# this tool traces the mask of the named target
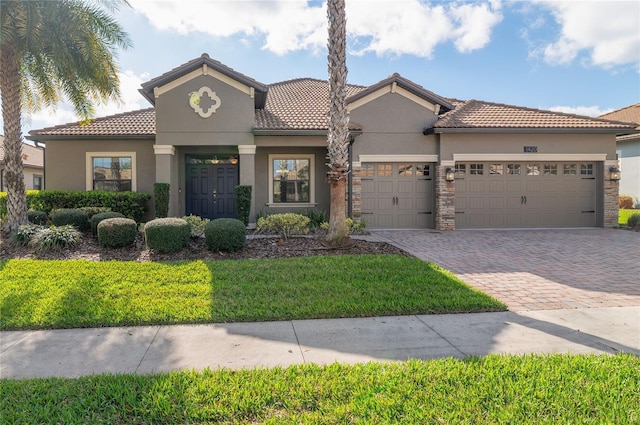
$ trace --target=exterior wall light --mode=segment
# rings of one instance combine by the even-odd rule
[[[455,178],[455,175],[453,169],[449,167],[447,167],[445,171],[445,180],[448,182],[453,182]]]
[[[619,181],[621,178],[621,174],[619,169],[613,166],[609,168],[610,178],[611,181]]]

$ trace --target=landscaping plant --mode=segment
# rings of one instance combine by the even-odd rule
[[[119,217],[109,218],[101,220],[97,226],[97,232],[99,244],[104,247],[109,247],[114,248],[123,247],[131,245],[135,242],[137,231],[137,223],[131,219]]]
[[[37,211],[29,210],[27,213],[28,218],[29,222],[38,225],[44,225],[46,224],[48,220],[48,216],[46,212],[42,211]]]
[[[249,224],[249,220],[251,205],[252,190],[252,186],[248,185],[235,186],[234,190],[236,205],[238,219],[246,226]]]
[[[205,226],[211,221],[205,217],[204,219],[198,216],[192,215],[184,216],[181,218],[191,225],[191,237],[193,238],[204,237],[205,231]]]
[[[98,213],[92,216],[90,220],[91,231],[93,236],[98,236],[97,228],[99,223],[103,220],[113,218],[123,218],[126,216],[117,212],[110,211]]]
[[[83,211],[79,209],[59,209],[52,213],[51,218],[52,223],[56,226],[73,225],[80,230],[84,230],[88,228],[89,225],[87,212]]]
[[[145,240],[148,248],[156,250],[162,253],[170,253],[179,251],[188,245],[191,237],[191,229],[189,223],[183,219],[172,217],[170,218],[160,218],[152,220],[146,223],[144,227]]]
[[[42,251],[55,250],[73,247],[77,245],[81,238],[81,232],[73,225],[63,225],[61,226],[41,227],[35,231],[30,240],[30,245],[37,251]]]
[[[299,235],[306,235],[309,231],[309,227],[310,219],[301,214],[289,213],[284,213],[282,214],[272,214],[258,219],[257,226],[257,230],[260,232],[278,234],[283,240],[287,240],[290,236]]]
[[[227,252],[240,250],[246,245],[246,226],[239,220],[228,218],[222,218],[213,220],[206,224],[205,229],[205,242],[209,250]]]
[[[163,218],[167,217],[169,208],[170,192],[170,183],[154,183],[153,187],[154,189],[154,202],[155,214],[156,218]]]

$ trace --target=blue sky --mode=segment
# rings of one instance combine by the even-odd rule
[[[383,79],[395,72],[444,97],[482,100],[594,116],[640,102],[640,1],[441,1],[403,0],[347,0],[348,40],[348,82],[367,86]],[[119,54],[123,103],[98,106],[97,117],[151,106],[136,92],[142,83],[205,53],[240,72],[266,84],[302,77],[327,78],[326,51],[326,10],[324,2],[304,1],[129,0],[133,8],[121,9],[116,17],[130,36],[134,47]],[[68,105],[60,104],[55,111],[41,111],[30,116],[23,124],[24,131],[78,120]]]

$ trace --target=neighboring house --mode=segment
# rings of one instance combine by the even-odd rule
[[[608,167],[616,165],[616,135],[632,132],[636,126],[630,124],[474,100],[462,101],[444,98],[396,74],[370,86],[348,85],[347,100],[350,119],[350,166],[348,208],[350,216],[365,220],[368,228],[432,228],[443,230],[462,228],[583,227],[617,225],[618,182],[609,179]],[[75,123],[31,131],[29,139],[47,143],[47,188],[83,190],[105,189],[153,192],[154,182],[170,183],[170,216],[193,214],[208,218],[235,217],[234,188],[237,184],[253,186],[251,221],[258,213],[329,209],[329,187],[326,181],[328,82],[305,78],[264,85],[204,55],[143,84],[140,92],[154,107],[97,119],[87,126]]]
[[[620,184],[620,194],[632,196],[636,206],[640,206],[640,133],[620,135],[617,138],[617,151],[620,164],[621,177]],[[603,115],[599,118],[634,123],[640,126],[640,103],[635,104]]]
[[[22,154],[24,173],[25,188],[28,190],[39,190],[44,189],[44,149],[23,142],[22,149]],[[4,156],[4,137],[0,135],[0,192],[6,191],[5,161]]]

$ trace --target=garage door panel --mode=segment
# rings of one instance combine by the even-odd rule
[[[563,174],[563,163],[540,163],[540,174],[532,175],[509,174],[505,175],[469,175],[456,179],[456,228],[507,227],[583,227],[596,225],[596,179],[590,175],[579,175],[582,169],[579,162],[577,168],[577,174]],[[527,170],[526,163],[520,163],[520,170]],[[484,162],[484,170],[489,169],[490,164]],[[466,170],[472,170],[471,163],[467,163]],[[585,167],[589,170],[596,169],[593,165]],[[507,166],[503,164],[505,171]]]
[[[433,217],[431,213],[433,209],[434,197],[433,181],[430,176],[433,169],[431,164],[405,163],[401,164],[389,163],[373,163],[373,169],[378,170],[376,174],[362,179],[362,191],[361,201],[362,217],[370,228],[433,228]],[[379,170],[383,170],[385,172],[380,175]]]

